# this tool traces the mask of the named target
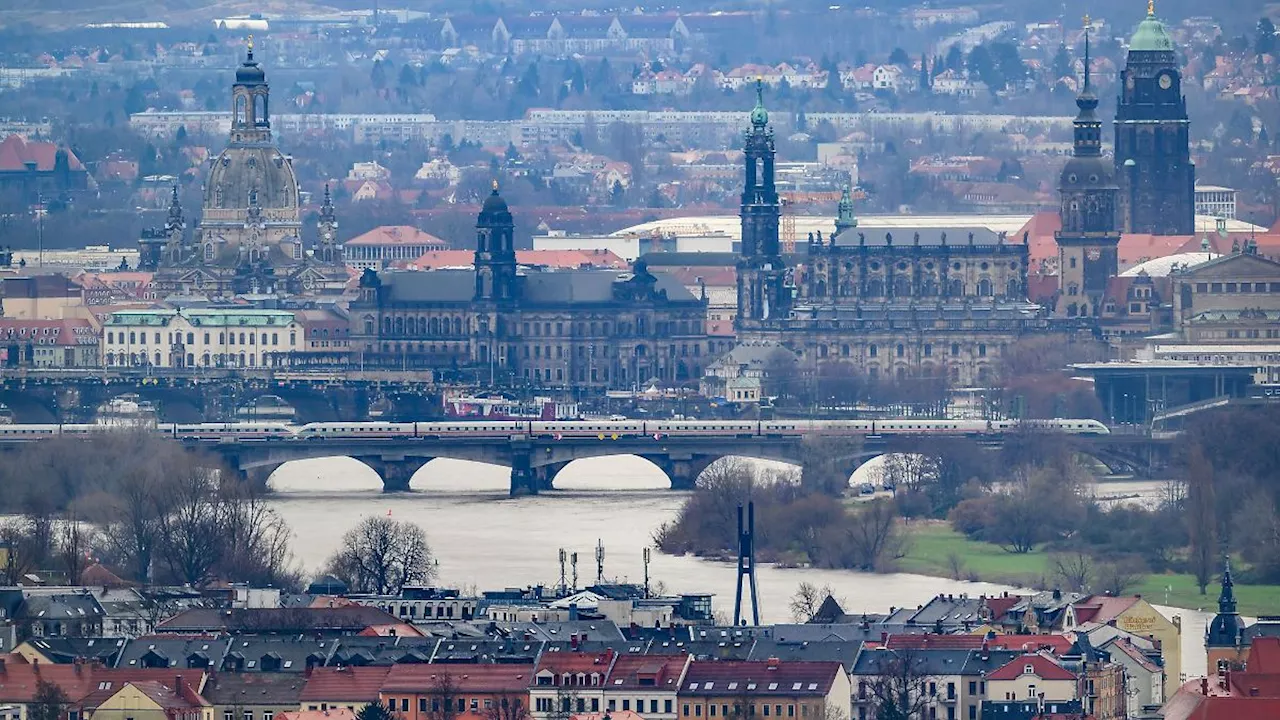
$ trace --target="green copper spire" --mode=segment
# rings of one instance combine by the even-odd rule
[[[857,221],[854,211],[850,189],[847,186],[842,192],[841,198],[838,203],[838,211],[835,225],[837,237],[843,231],[847,229],[857,227]]]
[[[1148,10],[1147,15],[1139,25],[1131,39],[1129,49],[1131,51],[1174,51],[1174,45],[1164,25],[1155,15],[1154,0],[1148,0]]]
[[[751,122],[754,128],[764,128],[768,123],[768,114],[764,107],[763,98],[763,79],[757,76],[756,85],[757,102],[751,113]]]

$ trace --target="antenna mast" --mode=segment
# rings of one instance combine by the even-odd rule
[[[603,544],[602,539],[598,539],[595,555],[597,566],[597,577],[596,581],[597,585],[604,583],[604,566],[605,550]]]
[[[644,596],[647,600],[650,596],[650,590],[649,567],[651,556],[650,548],[646,547],[643,550],[644,584]]]
[[[567,595],[567,588],[566,565],[567,555],[565,549],[561,548],[558,555],[559,559],[560,574],[559,579],[559,589],[561,597]]]
[[[577,592],[578,573],[577,569],[578,559],[578,552],[574,552],[570,555],[572,575],[572,592]]]

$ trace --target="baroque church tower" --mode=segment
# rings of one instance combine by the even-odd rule
[[[1189,122],[1174,45],[1163,24],[1155,15],[1154,0],[1148,0],[1147,16],[1139,25],[1130,42],[1126,66],[1121,75],[1121,91],[1115,119],[1115,168],[1120,187],[1121,227],[1125,232],[1170,235],[1194,235],[1194,169],[1189,150]]]
[[[762,330],[776,325],[787,318],[792,299],[788,270],[781,255],[780,236],[780,201],[774,178],[775,150],[773,133],[763,102],[763,81],[756,79],[757,102],[750,115],[751,127],[747,133],[744,147],[745,161],[745,178],[741,201],[741,253],[737,263],[738,287],[738,328],[746,330]]]
[[[1120,236],[1116,223],[1118,188],[1110,165],[1102,156],[1101,145],[1102,124],[1096,112],[1099,103],[1091,84],[1089,20],[1086,16],[1083,84],[1076,101],[1079,111],[1073,125],[1073,156],[1065,165],[1060,176],[1060,213],[1062,228],[1055,236],[1058,248],[1059,284],[1055,315],[1059,317],[1097,316],[1109,280],[1118,273],[1118,247]]]
[[[478,302],[487,301],[506,305],[516,298],[517,261],[514,246],[514,228],[513,217],[506,202],[499,193],[498,183],[494,180],[492,192],[486,199],[477,220],[477,237],[473,260],[476,271],[474,299]]]

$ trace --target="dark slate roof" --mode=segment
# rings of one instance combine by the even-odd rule
[[[222,672],[210,675],[201,694],[212,704],[225,706],[286,705],[295,706],[299,704],[302,690],[307,680],[301,673],[251,673]]]
[[[981,610],[983,603],[982,599],[940,595],[933,598],[910,618],[909,623],[920,625],[951,627],[960,627],[967,623],[974,626],[982,623]]]
[[[756,641],[753,637],[740,640],[712,641],[654,640],[646,650],[646,655],[665,655],[690,654],[697,660],[748,660]]]
[[[862,642],[882,639],[882,629],[878,624],[885,616],[877,615],[867,615],[864,622],[787,624],[772,625],[771,638],[781,643],[808,642]],[[858,615],[848,615],[851,620],[862,621],[864,616]]]
[[[749,655],[749,660],[767,660],[771,658],[777,658],[784,661],[838,661],[847,671],[853,668],[863,644],[859,641],[845,642],[822,641],[818,642],[780,642],[761,638],[757,639]]]
[[[97,660],[107,667],[113,667],[126,642],[126,638],[58,637],[39,637],[28,640],[27,644],[51,662],[68,665],[78,659],[87,660]]]
[[[989,674],[1021,655],[1019,651],[1001,650],[991,650],[987,651],[977,650],[970,650],[960,672],[963,675],[972,675]]]
[[[223,635],[193,636],[189,635],[152,635],[140,637],[128,642],[122,651],[116,666],[122,668],[160,667],[189,668],[193,665],[200,668],[219,667],[231,641],[230,637]]]
[[[477,641],[462,639],[460,640],[442,640],[437,647],[433,662],[438,663],[460,663],[483,664],[493,663],[516,664],[534,664],[548,643],[537,640],[510,639],[505,640]]]
[[[475,294],[475,272],[471,270],[436,270],[432,271],[402,271],[384,272],[379,275],[383,287],[382,292],[387,301],[397,303],[426,302],[449,302],[470,303]]]
[[[349,665],[389,665],[397,663],[429,662],[435,652],[439,639],[435,637],[416,637],[402,636],[392,637],[370,636],[349,636],[339,639],[336,649],[331,655],[328,662],[330,666]]]
[[[630,273],[614,270],[585,269],[530,272],[520,277],[520,296],[524,302],[545,305],[609,304],[616,302],[613,290],[615,284],[631,277]],[[381,273],[384,303],[471,303],[475,288],[475,271],[469,270],[396,271]],[[677,278],[661,273],[654,273],[656,291],[666,291],[668,302],[699,302]]]
[[[593,641],[610,641],[625,642],[624,637],[616,625],[610,620],[579,620],[577,621],[534,623],[496,623],[496,628],[509,637],[529,637],[534,640],[553,641],[570,641],[575,634],[582,642]]]
[[[105,612],[96,599],[88,593],[61,593],[57,594],[33,594],[26,597],[22,614],[29,620],[48,621],[64,621],[85,620],[104,617]]]
[[[354,633],[373,625],[397,624],[399,619],[377,608],[365,606],[347,606],[330,608],[249,608],[228,610],[201,608],[187,610],[157,625],[157,632],[211,632],[222,631],[287,634],[322,631]]]
[[[874,676],[883,674],[897,663],[905,661],[912,663],[914,674],[928,676],[959,674],[968,658],[970,650],[920,650],[898,651],[877,647],[864,649],[859,655],[852,671],[853,675]]]
[[[245,635],[233,639],[219,667],[222,671],[251,672],[303,673],[310,666],[321,666],[326,663],[337,645],[337,639],[322,640],[311,637],[250,636]]]

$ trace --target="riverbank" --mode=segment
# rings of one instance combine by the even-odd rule
[[[1042,587],[1052,575],[1048,553],[1038,550],[1023,554],[1009,553],[994,544],[971,540],[942,522],[913,522],[908,525],[909,545],[906,556],[898,560],[898,569],[904,572],[979,581],[1025,587]],[[1217,583],[1211,584],[1206,595],[1199,594],[1193,575],[1185,574],[1151,574],[1145,576],[1130,590],[1157,604],[1211,612],[1216,609]],[[1280,585],[1245,585],[1237,583],[1235,589],[1240,614],[1248,616],[1280,615]],[[960,561],[959,573],[953,562],[953,556]]]

